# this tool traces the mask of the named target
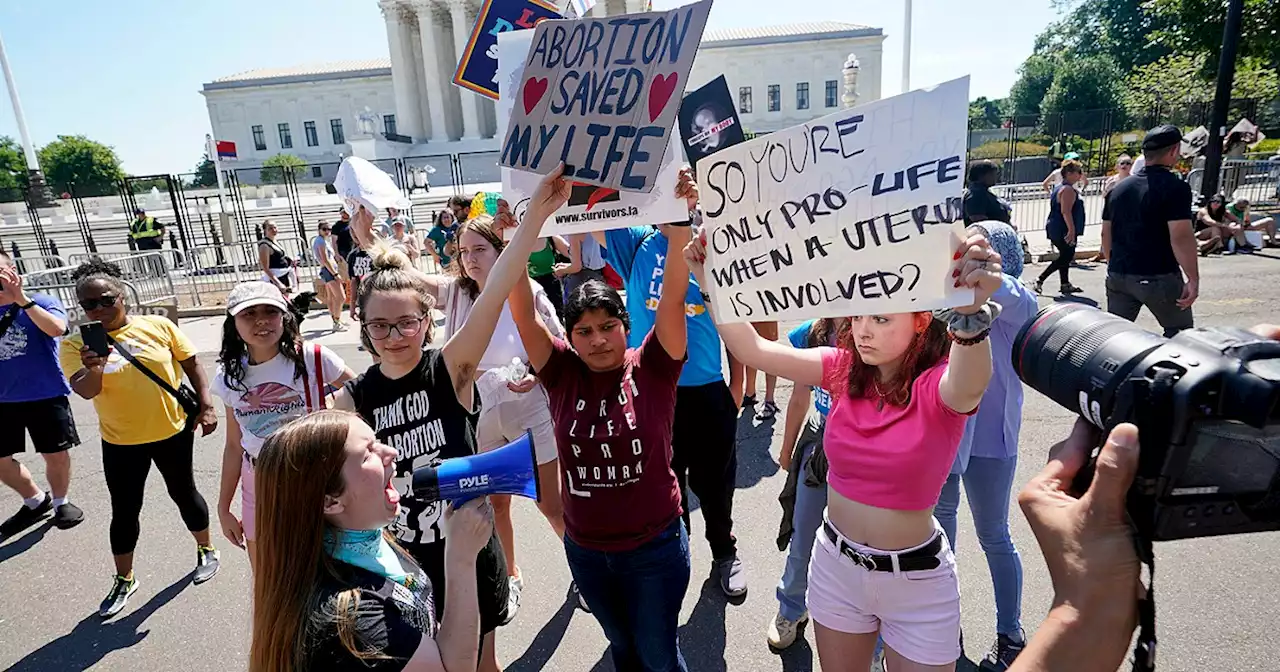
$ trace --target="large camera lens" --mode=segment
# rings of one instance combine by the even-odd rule
[[[1066,408],[1077,411],[1100,428],[1111,411],[1115,390],[1144,356],[1168,341],[1163,337],[1144,330],[1127,320],[1088,306],[1072,303],[1058,303],[1043,309],[1021,329],[1013,344],[1012,363],[1021,380]]]

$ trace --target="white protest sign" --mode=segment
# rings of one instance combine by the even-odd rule
[[[585,232],[682,221],[689,217],[685,201],[675,196],[675,188],[681,163],[679,134],[671,133],[657,182],[649,193],[623,192],[576,182],[568,203],[547,220],[542,229],[542,235],[567,235]],[[497,125],[501,129],[506,125],[517,97],[514,92],[523,74],[526,55],[532,45],[534,30],[504,32],[498,36],[498,58],[499,98],[496,104]],[[541,179],[539,175],[503,167],[501,171],[503,197],[511,204],[515,215],[522,219],[530,198]]]
[[[951,259],[964,231],[962,202],[967,136],[969,80],[964,78],[842,111],[805,124],[724,149],[696,164],[707,236],[707,287],[719,322],[753,322],[922,311],[969,304],[973,299],[972,290],[954,288]]]
[[[545,175],[563,161],[574,181],[625,191],[649,193],[660,180],[658,173],[669,146],[681,98],[711,7],[711,0],[702,0],[673,10],[610,17],[544,21],[538,24],[519,84],[507,89],[518,96],[503,136],[500,165]]]

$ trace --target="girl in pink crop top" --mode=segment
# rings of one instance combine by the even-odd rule
[[[835,347],[796,349],[761,339],[747,323],[717,324],[719,334],[736,358],[753,368],[831,391],[832,402],[823,442],[830,463],[827,520],[814,545],[807,603],[817,631],[817,646],[824,670],[869,668],[878,634],[886,645],[886,668],[898,670],[952,669],[959,656],[959,595],[954,556],[931,513],[958,450],[967,414],[975,412],[992,374],[991,348],[985,330],[970,334],[959,330],[969,322],[936,320],[931,312],[851,316]],[[978,313],[1001,283],[1001,260],[983,236],[975,232],[957,250],[951,276],[957,285],[974,288],[975,303],[954,309],[958,313]],[[701,285],[706,241],[698,239],[686,247],[686,259]]]

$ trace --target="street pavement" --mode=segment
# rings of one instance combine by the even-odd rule
[[[109,586],[111,570],[107,534],[109,508],[100,459],[100,440],[91,404],[72,398],[83,442],[74,452],[73,498],[87,513],[84,524],[64,532],[44,523],[0,544],[0,669],[28,672],[99,670],[155,671],[177,669],[194,672],[244,669],[249,645],[250,573],[245,555],[214,532],[222,554],[222,572],[209,583],[193,587],[188,576],[195,562],[195,547],[155,472],[149,482],[135,567],[142,584],[124,612],[105,624],[95,613]],[[818,667],[811,632],[781,655],[768,650],[763,631],[777,609],[774,591],[785,559],[774,543],[780,511],[776,499],[785,477],[776,464],[782,433],[782,416],[764,424],[747,417],[740,421],[735,527],[751,590],[742,604],[728,604],[713,576],[701,517],[695,510],[691,548],[693,573],[682,614],[680,636],[690,671],[803,672]],[[1273,624],[1280,620],[1280,602],[1272,559],[1280,554],[1280,534],[1269,533],[1158,545],[1160,670],[1272,671],[1276,669]],[[523,605],[515,622],[497,632],[500,658],[508,670],[612,670],[599,625],[568,600],[569,575],[560,544],[531,501],[518,500],[514,510],[519,562],[525,578]],[[1280,250],[1202,260],[1202,295],[1195,307],[1199,325],[1247,325],[1276,320],[1280,296]],[[967,656],[979,660],[995,636],[991,582],[966,507],[961,506],[958,556]],[[1036,392],[1027,389],[1017,482],[1023,484],[1044,464],[1049,446],[1066,435],[1074,416]],[[1052,590],[1037,544],[1015,503],[1011,527],[1025,567],[1023,615],[1029,635],[1050,607]],[[211,507],[215,506],[223,432],[196,441],[195,478]],[[326,317],[315,312],[305,328],[331,346],[357,371],[369,365],[369,357],[356,349],[355,331],[329,336]],[[181,325],[198,343],[203,364],[211,369],[216,356],[220,319],[187,320]],[[1084,297],[1102,301],[1104,265],[1073,268],[1072,281],[1086,289]],[[0,515],[6,516],[20,503],[5,490]],[[781,380],[776,401],[784,409],[791,387]],[[43,483],[43,464],[30,456],[24,460]],[[1025,275],[1032,279],[1045,265],[1029,265]],[[1144,311],[1139,323],[1149,328],[1156,325]]]

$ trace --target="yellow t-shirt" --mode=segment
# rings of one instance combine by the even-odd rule
[[[113,349],[104,368],[102,390],[93,400],[99,419],[102,438],[109,443],[120,445],[136,445],[155,442],[172,437],[184,428],[186,415],[175,398],[138,370]],[[181,384],[183,372],[179,363],[198,354],[194,345],[169,319],[159,316],[136,315],[122,328],[108,334],[144,365],[176,389]],[[63,370],[68,378],[83,368],[79,351],[85,346],[79,333],[73,333],[62,340],[60,347],[60,359]]]

